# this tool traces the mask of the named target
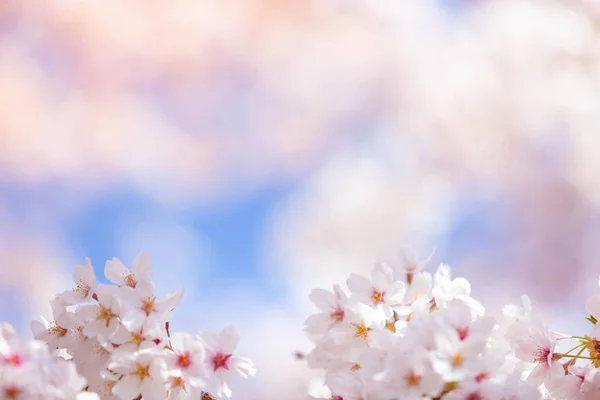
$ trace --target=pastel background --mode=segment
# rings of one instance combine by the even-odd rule
[[[376,259],[398,264],[402,247],[426,256],[435,250],[432,267],[443,260],[472,282],[474,294],[493,312],[527,292],[554,327],[575,334],[585,326],[585,298],[598,291],[600,245],[600,10],[593,1],[462,0],[219,0],[74,0],[28,1],[8,0],[0,3],[0,320],[11,322],[29,337],[29,319],[48,313],[50,296],[69,287],[72,268],[89,256],[100,276],[106,260],[116,256],[129,265],[139,250],[150,251],[159,293],[185,287],[183,303],[175,312],[174,329],[217,329],[234,322],[242,336],[240,352],[256,361],[259,373],[253,381],[236,381],[234,400],[303,399],[311,373],[292,354],[310,349],[302,333],[303,320],[314,310],[306,298],[311,288],[343,281],[350,271],[367,272]]]

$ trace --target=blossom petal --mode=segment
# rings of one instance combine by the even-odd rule
[[[116,284],[121,285],[125,283],[124,279],[130,272],[125,266],[120,259],[116,258],[111,259],[113,260],[108,260],[105,265],[104,273],[107,279]]]
[[[233,353],[237,346],[239,342],[239,335],[236,328],[232,325],[230,325],[221,330],[219,334],[219,342],[220,348],[224,353],[229,354]]]

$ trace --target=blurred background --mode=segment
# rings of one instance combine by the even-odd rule
[[[29,337],[29,319],[50,313],[49,298],[71,286],[71,270],[88,256],[101,276],[106,260],[116,256],[129,265],[140,250],[150,251],[159,293],[185,287],[184,303],[175,311],[174,330],[219,329],[232,322],[241,330],[241,353],[256,361],[260,374],[252,381],[235,381],[234,400],[303,399],[311,373],[292,353],[311,349],[302,332],[303,320],[314,310],[306,297],[312,287],[330,287],[353,271],[367,273],[378,259],[397,265],[403,247],[426,257],[435,250],[431,268],[443,260],[472,282],[474,294],[493,312],[527,292],[555,328],[577,334],[586,327],[584,300],[598,291],[600,218],[600,8],[595,1],[439,0],[398,1],[382,0],[199,0],[63,0],[36,2],[5,0],[0,5],[0,320],[11,322]]]

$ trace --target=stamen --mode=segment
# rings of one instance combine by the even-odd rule
[[[362,339],[366,340],[368,336],[368,333],[373,329],[368,327],[367,327],[364,322],[359,322],[361,323],[351,323],[351,324],[355,329],[355,331],[354,336]]]
[[[221,353],[218,353],[214,355],[212,359],[213,367],[215,373],[218,369],[223,368],[228,370],[229,369],[227,364],[229,359],[232,355],[230,354],[225,355]]]
[[[128,274],[124,277],[124,281],[126,285],[132,288],[135,288],[137,283],[137,282],[134,278],[134,274],[130,274],[132,273]]]
[[[4,388],[4,398],[7,399],[15,399],[19,398],[22,391],[14,385],[11,385]]]
[[[463,353],[458,353],[452,357],[452,365],[456,367],[457,367],[461,366],[464,361],[464,356],[461,354]]]
[[[191,364],[191,362],[188,351],[185,353],[178,355],[177,361],[177,365],[182,368],[184,369],[188,368]]]
[[[149,365],[145,366],[139,365],[141,364],[136,364],[136,370],[130,374],[136,376],[141,379],[139,380],[143,380],[146,378],[150,376],[149,371]]]
[[[154,308],[154,304],[155,298],[147,297],[146,298],[143,302],[142,306],[142,310],[146,313],[147,317],[151,312],[155,311]]]
[[[406,380],[408,386],[417,386],[420,384],[422,377],[415,374],[412,368],[409,374],[405,376],[405,382]]]
[[[373,300],[375,304],[380,304],[384,302],[384,298],[385,292],[380,292],[374,291],[372,297]]]
[[[344,310],[338,307],[335,311],[330,314],[330,318],[331,318],[337,322],[341,322],[344,318],[345,317],[345,313]]]

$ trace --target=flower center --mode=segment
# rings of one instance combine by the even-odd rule
[[[389,330],[390,332],[395,333],[396,333],[395,321],[386,321],[385,326],[385,328]]]
[[[344,318],[345,314],[344,310],[338,307],[335,311],[330,314],[330,318],[331,318],[337,322],[341,322]]]
[[[225,355],[221,353],[218,353],[213,356],[212,360],[213,366],[213,370],[216,372],[218,369],[223,368],[228,370],[228,362],[229,358],[233,355],[227,354]]]
[[[143,339],[142,335],[138,333],[131,333],[131,338],[130,342],[138,345],[142,343]]]
[[[173,377],[171,381],[171,387],[174,388],[172,387],[184,388],[184,382],[182,377],[176,376],[178,377]]]
[[[478,375],[475,377],[475,381],[478,382],[480,382],[488,378],[489,378],[489,373],[485,371],[483,372],[482,372]]]
[[[20,396],[21,392],[21,390],[15,386],[11,385],[4,388],[4,398],[9,399],[16,399]]]
[[[136,364],[136,369],[130,374],[136,376],[142,381],[150,376],[149,371],[149,365],[143,366],[139,364]]]
[[[55,321],[52,321],[48,329],[48,333],[55,336],[59,337],[63,337],[68,331],[68,330],[64,328],[57,325]]]
[[[458,353],[453,356],[451,361],[453,366],[457,367],[461,366],[464,361],[464,355],[463,357],[462,353]]]
[[[151,312],[155,311],[154,308],[154,302],[155,298],[147,297],[146,298],[142,304],[142,310],[146,313],[147,317]]]
[[[126,285],[132,288],[135,288],[137,283],[135,279],[134,278],[134,274],[128,274],[124,277],[124,281]]]
[[[355,363],[351,368],[352,373],[353,372],[357,372],[361,368],[359,364]]]
[[[372,329],[372,328],[367,327],[364,322],[359,322],[361,323],[352,323],[350,324],[354,327],[355,333],[354,331],[354,336],[365,340],[367,339],[369,331],[373,330]]]
[[[373,300],[375,304],[380,304],[384,302],[384,298],[385,292],[378,292],[374,290],[372,297]]]
[[[21,355],[17,353],[14,353],[5,358],[5,363],[10,365],[19,366],[21,365],[23,361]]]
[[[117,315],[113,313],[111,309],[106,307],[100,304],[96,320],[105,320],[106,322],[106,327],[108,328],[111,319],[117,317]]]
[[[184,369],[188,368],[191,364],[191,362],[190,357],[188,352],[181,354],[178,355],[177,361],[177,365],[182,368]]]
[[[405,380],[408,386],[417,386],[420,384],[422,377],[415,374],[412,368],[409,374],[405,376]]]
[[[536,351],[533,352],[534,360],[533,362],[542,363],[547,363],[548,361],[548,356],[550,355],[551,349],[548,347],[544,347],[538,346],[536,350]]]
[[[76,292],[82,293],[86,298],[89,293],[90,287],[88,284],[84,283],[82,279],[79,279],[76,287],[74,290]]]
[[[458,334],[461,341],[465,340],[467,337],[469,333],[469,331],[468,327],[458,327],[460,328],[456,328],[456,330]]]

